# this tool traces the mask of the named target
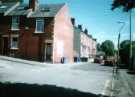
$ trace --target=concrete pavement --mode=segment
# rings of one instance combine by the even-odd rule
[[[110,92],[109,97],[135,97],[135,75],[131,75],[127,73],[127,70],[122,69],[117,72],[119,73],[114,73],[112,76],[112,81],[111,79],[112,83],[112,84],[110,89],[107,90],[111,90],[109,92],[109,94]]]
[[[135,75],[128,74],[127,71],[128,70],[120,70],[119,73],[120,71],[119,75],[120,73],[119,78],[119,83],[121,84],[120,88],[121,86],[121,89],[118,95],[116,96],[119,97],[135,97]]]

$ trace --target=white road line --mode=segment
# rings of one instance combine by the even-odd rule
[[[106,80],[104,88],[101,94],[106,96],[110,96],[111,88],[112,81],[108,79],[109,80]]]

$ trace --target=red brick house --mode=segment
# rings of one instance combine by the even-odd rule
[[[47,61],[55,63],[57,63],[61,62],[61,57],[65,57],[66,61],[69,62],[73,62],[73,26],[70,19],[67,5],[65,4],[43,4],[39,5],[37,1],[38,0],[29,0],[29,4],[11,3],[1,3],[0,6],[0,54],[3,55],[16,57],[33,60],[40,61]]]

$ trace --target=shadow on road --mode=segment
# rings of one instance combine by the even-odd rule
[[[99,95],[97,95],[90,93],[86,93],[71,89],[64,88],[60,87],[58,87],[51,85],[43,85],[31,84],[17,83],[13,84],[9,83],[0,83],[0,97],[12,97],[10,96],[15,97],[99,97]]]

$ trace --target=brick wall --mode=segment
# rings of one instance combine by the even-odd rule
[[[29,59],[39,60],[43,60],[42,59],[44,52],[44,43],[45,39],[52,39],[53,31],[53,27],[54,23],[53,18],[44,18],[45,20],[45,33],[41,34],[34,34],[35,30],[36,23],[34,18],[28,18],[25,16],[20,16],[20,23],[19,27],[20,29],[16,31],[11,30],[11,25],[12,17],[8,16],[9,17],[5,16],[0,16],[0,32],[7,37],[8,37],[8,50],[7,54],[10,55],[10,52],[15,52],[15,56],[18,57]],[[11,35],[18,35],[19,37],[19,41],[18,48],[20,49],[16,50],[11,50],[10,47],[10,39]],[[1,35],[1,47],[3,44],[3,39]],[[0,49],[0,52],[2,52],[2,49]],[[1,48],[3,48],[2,46]]]
[[[44,18],[45,20],[45,29],[44,33],[37,34],[33,32],[35,32],[36,20],[35,18],[31,18],[21,17],[21,23],[22,21],[21,29],[20,40],[19,45],[19,49],[20,47],[19,52],[20,56],[36,60],[45,60],[43,59],[44,55],[44,43],[46,39],[52,39],[53,23],[53,18]],[[25,26],[24,27],[25,24],[23,24],[25,20],[28,21],[27,24],[28,22],[28,26],[27,25]],[[26,27],[27,27],[29,28],[27,30]]]

